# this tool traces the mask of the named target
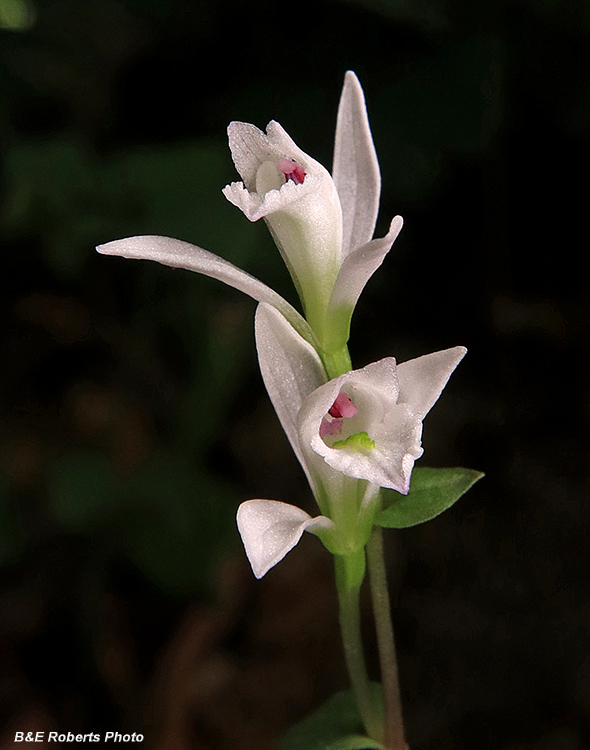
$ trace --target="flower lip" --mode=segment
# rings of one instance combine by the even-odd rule
[[[304,198],[320,191],[322,182],[322,176],[303,171],[304,178],[299,181],[292,179],[286,179],[274,161],[268,160],[258,166],[255,182],[255,189],[251,192],[243,182],[233,182],[223,188],[223,194],[228,200],[242,211],[250,221],[255,222],[276,212],[289,209],[294,204]]]

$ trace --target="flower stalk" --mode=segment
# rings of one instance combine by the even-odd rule
[[[339,604],[339,613],[342,641],[348,673],[360,715],[367,735],[380,742],[383,735],[383,726],[371,693],[364,655],[360,611],[360,592],[365,563],[364,548],[359,555],[351,556],[335,555],[335,575]]]
[[[390,750],[406,750],[407,746],[405,740],[397,659],[393,627],[391,617],[391,608],[387,582],[381,526],[374,526],[367,547],[367,559],[374,618],[377,637],[383,696],[384,722],[383,744]]]

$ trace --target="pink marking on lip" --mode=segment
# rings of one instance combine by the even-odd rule
[[[291,180],[296,184],[302,184],[305,178],[306,173],[301,166],[297,165],[294,161],[284,158],[279,163],[279,169],[285,176],[287,180]]]
[[[341,434],[342,430],[342,419],[337,419],[329,420],[325,417],[320,424],[319,434],[322,439],[327,436]]]

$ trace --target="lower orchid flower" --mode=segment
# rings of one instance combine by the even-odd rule
[[[307,476],[323,515],[313,518],[295,506],[271,500],[249,500],[240,507],[237,524],[256,577],[261,577],[295,545],[306,530],[319,536],[331,551],[341,553],[353,551],[365,545],[372,525],[372,510],[380,486],[407,495],[414,461],[421,456],[422,421],[439,397],[450,376],[467,351],[460,346],[426,355],[397,365],[394,357],[387,358],[328,380],[318,355],[273,307],[262,302],[256,312],[256,337],[259,362],[266,388],[288,438]]]

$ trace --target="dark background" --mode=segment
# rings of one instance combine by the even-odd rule
[[[355,69],[364,87],[383,177],[379,235],[398,212],[406,227],[358,304],[350,346],[355,367],[392,354],[401,360],[462,343],[470,351],[425,423],[423,465],[476,467],[488,475],[452,509],[427,525],[387,534],[407,731],[412,750],[477,748],[581,750],[589,741],[590,684],[587,507],[589,375],[587,233],[580,220],[587,207],[587,149],[590,124],[589,56],[590,7],[585,0],[380,0],[322,0],[296,3],[0,0],[0,244],[0,533],[1,593],[0,748],[11,747],[15,731],[142,732],[149,748],[270,750],[281,731],[347,684],[340,651],[330,555],[310,536],[261,582],[253,580],[234,524],[236,505],[252,496],[279,499],[313,510],[312,498],[262,387],[255,356],[252,301],[217,282],[154,264],[97,256],[94,245],[131,234],[163,233],[197,243],[252,272],[293,301],[290,280],[263,226],[251,225],[219,192],[235,175],[224,133],[229,120],[279,121],[303,149],[330,168],[336,110],[345,70]],[[371,671],[378,676],[368,620]]]

